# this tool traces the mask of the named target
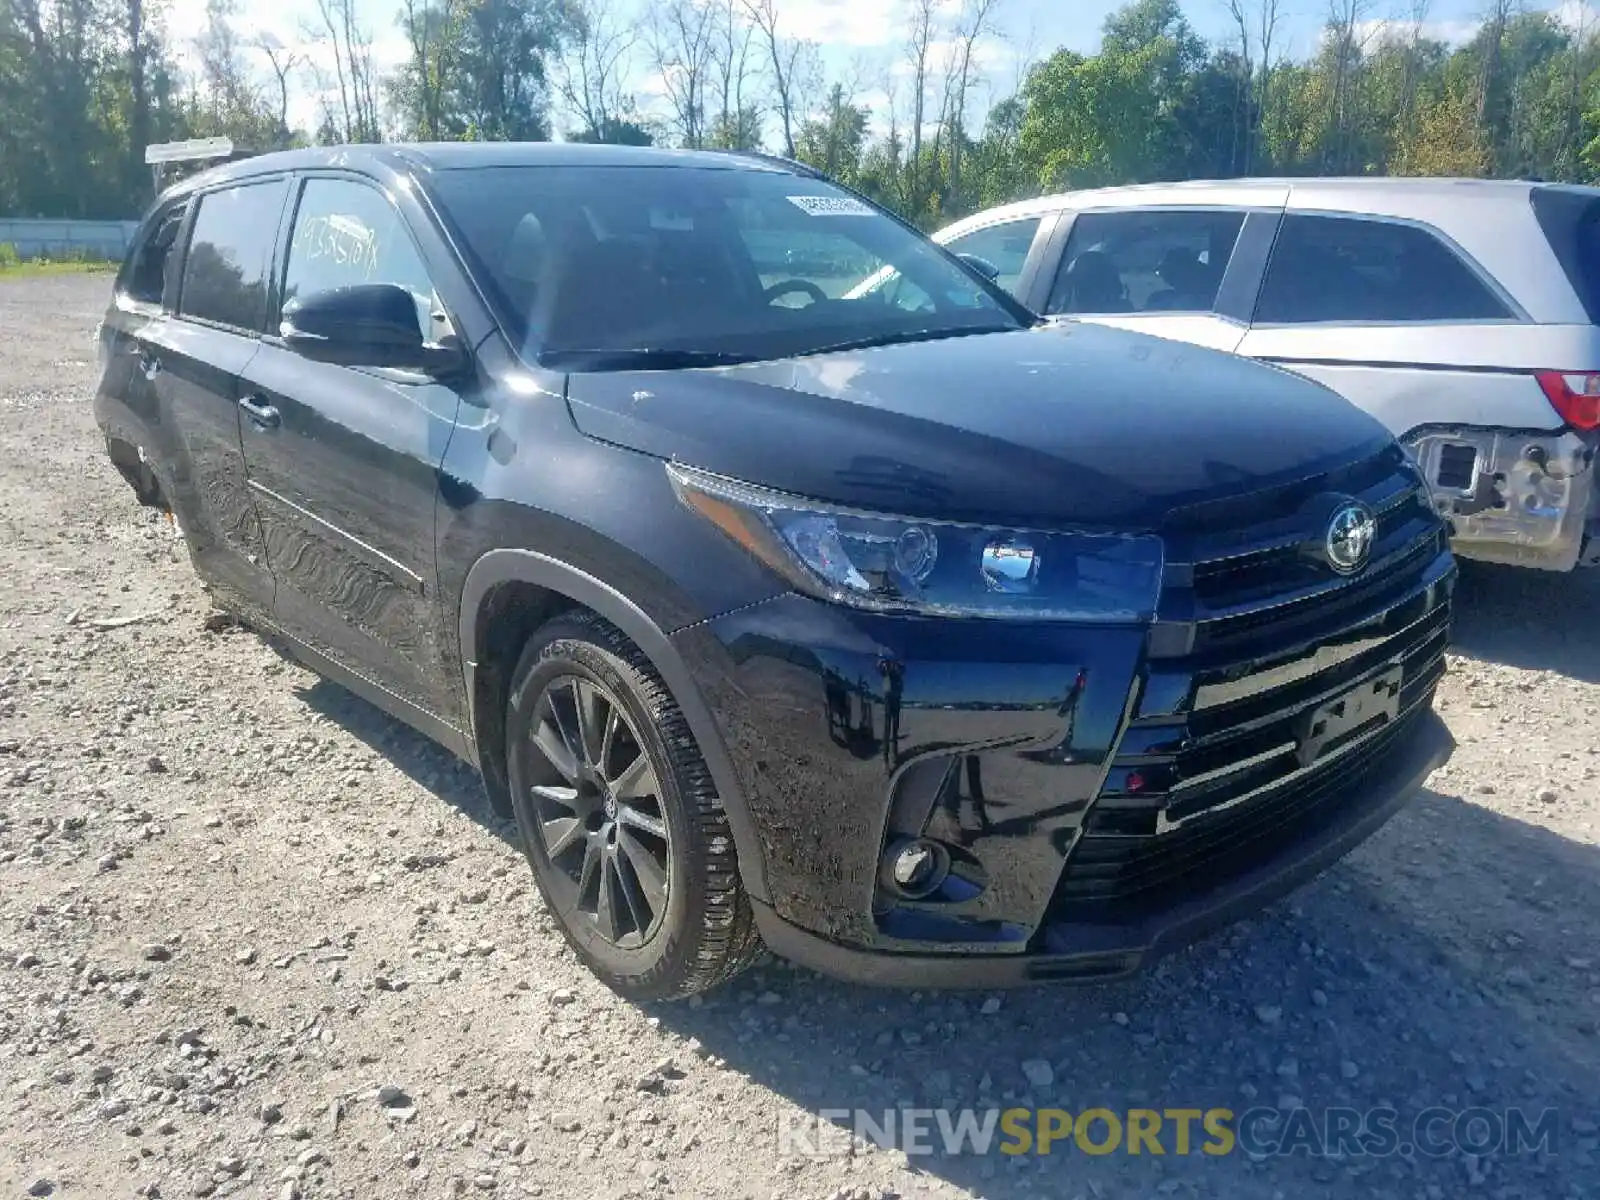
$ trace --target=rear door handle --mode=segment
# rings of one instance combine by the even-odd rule
[[[274,429],[281,425],[281,416],[278,408],[245,396],[238,401],[239,406],[259,428]]]

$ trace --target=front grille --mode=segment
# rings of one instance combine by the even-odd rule
[[[1167,576],[1151,646],[1153,657],[1238,657],[1256,646],[1281,645],[1287,638],[1309,643],[1358,612],[1384,608],[1443,552],[1446,534],[1420,477],[1396,445],[1354,466],[1219,505],[1198,506],[1176,515],[1166,528]],[[1308,514],[1307,505],[1320,495],[1351,495],[1367,503],[1377,516],[1378,534],[1368,567],[1355,577],[1338,577],[1308,552],[1327,533],[1324,523]]]
[[[1444,670],[1454,572],[1438,521],[1413,470],[1393,450],[1343,472],[1241,506],[1259,519],[1203,528],[1180,516],[1162,607],[1137,708],[1059,882],[1051,910],[1054,919],[1111,920],[1161,905],[1263,858],[1336,815],[1426,707]],[[1309,537],[1305,499],[1327,491],[1361,496],[1379,515],[1379,534],[1369,568],[1346,580],[1308,560],[1301,549]]]

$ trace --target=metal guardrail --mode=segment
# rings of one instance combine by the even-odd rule
[[[0,246],[10,245],[19,258],[102,259],[115,261],[122,259],[138,226],[138,221],[109,221],[0,218]]]

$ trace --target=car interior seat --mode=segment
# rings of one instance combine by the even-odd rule
[[[1123,280],[1115,262],[1109,255],[1101,251],[1085,251],[1076,257],[1067,272],[1067,300],[1066,311],[1086,313],[1118,313],[1132,311]]]

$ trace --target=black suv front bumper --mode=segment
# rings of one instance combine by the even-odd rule
[[[1291,843],[1275,855],[1205,891],[1196,892],[1168,908],[1120,924],[1084,926],[1065,919],[1043,925],[1034,950],[1010,954],[885,953],[844,945],[801,929],[761,903],[754,912],[764,940],[772,952],[826,974],[853,982],[897,987],[988,988],[1049,982],[1106,980],[1133,973],[1153,960],[1255,911],[1311,879],[1372,834],[1410,799],[1430,775],[1450,758],[1455,742],[1437,714],[1426,710],[1380,771],[1365,781],[1362,796],[1340,807],[1335,819],[1321,826],[1313,839]]]
[[[1325,867],[1380,827],[1452,753],[1453,741],[1430,705],[1443,668],[1455,567],[1443,550],[1430,563],[1348,614],[1341,612],[1265,649],[1214,657],[1151,655],[1149,630],[878,617],[788,594],[675,634],[723,738],[742,801],[764,868],[756,919],[772,951],[830,974],[877,984],[948,987],[1112,978],[1268,902]],[[903,838],[932,838],[959,864],[946,888],[931,896],[898,895],[885,863]],[[1376,691],[1389,697],[1384,714],[1328,751],[1309,725],[1346,697]]]

